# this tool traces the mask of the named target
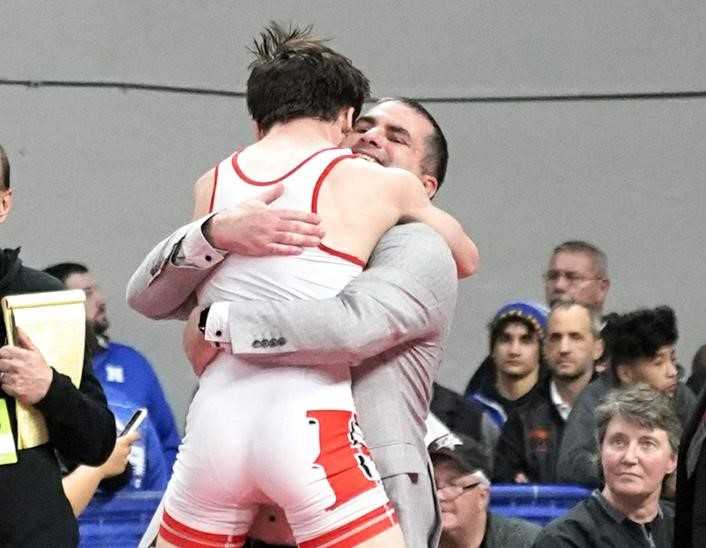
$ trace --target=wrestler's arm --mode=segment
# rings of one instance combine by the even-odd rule
[[[206,328],[206,338],[212,342],[231,343],[231,352],[248,360],[280,365],[319,365],[335,363],[344,366],[357,365],[361,361],[408,342],[426,337],[446,328],[455,305],[457,287],[456,268],[448,248],[436,232],[423,225],[413,223],[395,227],[383,236],[370,259],[368,269],[348,284],[336,298],[279,302],[259,301],[223,303],[225,314],[211,307]]]
[[[479,257],[477,246],[466,233],[460,223],[452,216],[432,204],[424,188],[415,176],[407,172],[397,173],[395,183],[386,187],[392,194],[391,199],[400,207],[400,222],[417,221],[429,225],[441,235],[451,249],[457,268],[459,278],[470,277],[477,269]]]

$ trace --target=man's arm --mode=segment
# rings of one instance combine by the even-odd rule
[[[596,387],[590,384],[578,398],[568,418],[563,435],[557,465],[557,480],[562,483],[576,483],[594,487],[599,487],[597,459],[597,445],[595,437],[596,427],[595,414],[596,399],[593,394]]]
[[[367,270],[345,287],[337,297],[323,300],[274,302],[268,301],[235,302],[227,304],[226,314],[220,318],[209,315],[205,337],[213,342],[231,343],[233,353],[250,360],[280,365],[318,365],[336,363],[345,366],[356,365],[361,361],[391,348],[445,329],[455,304],[457,287],[456,268],[448,247],[435,231],[417,223],[396,226],[383,236],[370,259]]]
[[[312,213],[267,207],[282,194],[284,187],[280,184],[268,188],[256,198],[245,202],[235,209],[208,213],[214,180],[213,169],[198,180],[194,188],[194,221],[178,229],[152,249],[132,276],[127,287],[127,300],[130,307],[147,317],[154,319],[186,319],[196,303],[195,290],[228,253],[254,256],[299,254],[304,247],[319,245],[323,234],[318,216]]]

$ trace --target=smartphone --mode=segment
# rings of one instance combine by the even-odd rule
[[[138,408],[131,417],[121,432],[120,436],[126,435],[128,433],[136,430],[147,416],[147,408]]]

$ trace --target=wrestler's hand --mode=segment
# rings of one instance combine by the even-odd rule
[[[42,400],[47,393],[53,379],[53,370],[48,366],[39,350],[35,347],[28,335],[18,328],[17,333],[17,346],[6,345],[0,349],[0,384],[6,393],[26,405],[33,405]]]
[[[284,255],[295,255],[301,253],[303,247],[315,247],[319,245],[324,235],[318,215],[305,211],[271,208],[267,206],[284,193],[284,186],[279,183],[270,187],[255,198],[239,204],[237,208],[222,210],[207,221],[203,228],[204,234],[209,243],[216,248],[240,255],[255,256]]]
[[[198,328],[199,316],[203,308],[195,307],[192,311],[184,328],[182,340],[183,348],[187,357],[192,365],[192,371],[199,377],[206,367],[216,356],[219,350],[205,340],[202,333]]]

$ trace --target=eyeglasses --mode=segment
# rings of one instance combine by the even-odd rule
[[[587,281],[593,281],[602,280],[602,277],[594,277],[584,276],[576,272],[570,271],[550,270],[545,273],[543,277],[546,283],[558,281],[561,277],[565,278],[569,285],[578,285]]]
[[[477,482],[467,485],[462,485],[450,484],[443,487],[437,489],[437,493],[440,499],[447,500],[453,499],[458,497],[464,493],[473,489],[480,485],[483,482]]]

